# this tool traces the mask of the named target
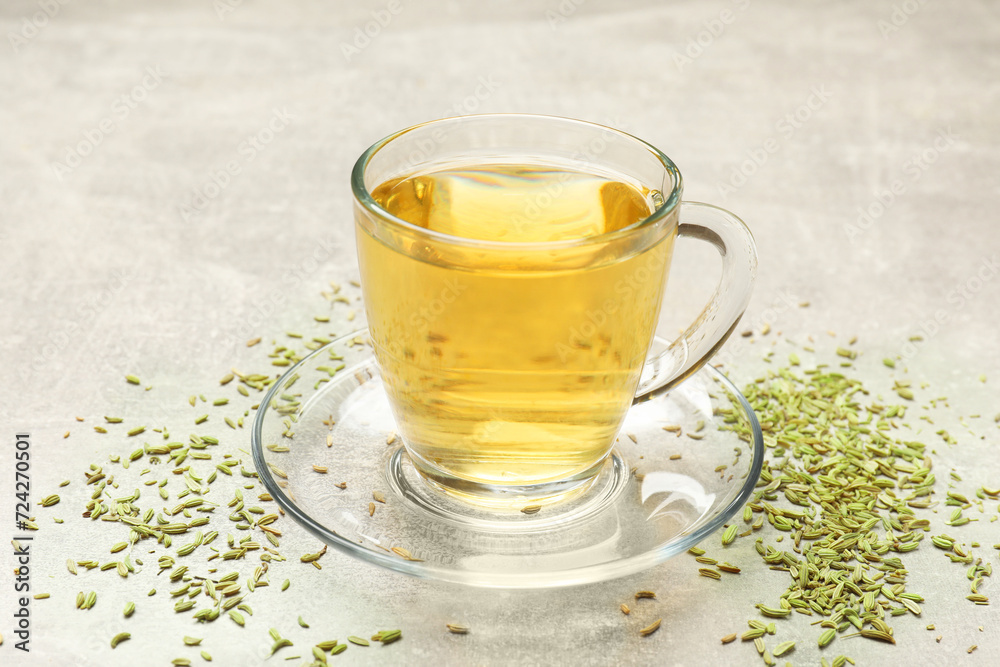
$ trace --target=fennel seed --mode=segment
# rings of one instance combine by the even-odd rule
[[[649,636],[656,632],[659,628],[661,624],[662,619],[657,619],[656,621],[644,628],[639,631],[640,636],[645,637]]]

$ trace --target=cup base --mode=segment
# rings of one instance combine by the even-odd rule
[[[436,494],[444,494],[470,505],[498,510],[510,510],[530,513],[544,507],[570,500],[588,491],[595,483],[599,474],[608,462],[608,457],[603,458],[591,467],[568,478],[552,482],[526,485],[502,485],[479,482],[455,476],[432,465],[407,448],[406,453],[410,464],[420,476],[420,481],[433,489]]]
[[[469,493],[443,486],[424,476],[406,450],[400,446],[390,457],[386,467],[386,478],[395,496],[404,500],[412,510],[434,516],[438,520],[476,530],[518,531],[523,530],[542,530],[554,523],[564,524],[600,511],[602,507],[612,504],[629,482],[630,470],[621,456],[615,451],[597,466],[596,474],[567,488],[546,491],[546,496],[511,496],[508,489],[500,489],[496,495],[491,495],[492,489],[474,486]],[[531,488],[534,493],[540,490]]]

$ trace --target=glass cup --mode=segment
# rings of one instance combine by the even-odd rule
[[[374,353],[401,439],[415,468],[430,485],[478,505],[522,510],[583,492],[608,460],[625,415],[634,402],[669,389],[699,369],[726,340],[747,306],[757,265],[753,238],[741,219],[717,207],[681,201],[682,181],[676,165],[658,149],[626,133],[583,121],[536,115],[494,114],[443,119],[411,127],[377,142],[358,159],[352,174],[357,242],[363,294]],[[694,323],[663,352],[648,359],[677,235],[709,241],[723,255],[722,277],[713,296]],[[378,194],[401,181],[424,217],[404,219],[390,211],[399,201]],[[630,212],[637,218],[584,234],[591,217],[601,222]],[[426,174],[451,174],[428,187]]]

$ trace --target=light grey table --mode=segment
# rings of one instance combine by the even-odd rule
[[[748,382],[765,366],[758,359],[777,333],[801,341],[811,334],[824,351],[856,334],[864,354],[856,372],[887,390],[878,359],[902,353],[912,377],[951,397],[952,416],[997,412],[1000,236],[996,226],[1000,138],[1000,9],[996,3],[766,1],[606,2],[288,2],[184,0],[167,3],[15,1],[0,7],[0,241],[3,470],[11,470],[14,433],[32,432],[33,500],[58,490],[63,502],[40,511],[32,564],[33,590],[52,597],[32,602],[32,653],[16,652],[11,627],[16,598],[5,576],[0,599],[0,663],[7,665],[158,665],[182,655],[202,660],[179,643],[183,634],[201,637],[218,665],[257,664],[268,648],[266,628],[276,626],[298,643],[270,660],[308,652],[310,641],[399,626],[406,638],[393,646],[350,650],[339,658],[352,664],[525,665],[762,664],[750,645],[719,646],[719,636],[745,628],[755,602],[778,597],[786,581],[763,567],[746,539],[727,554],[745,573],[721,586],[697,576],[689,558],[680,557],[629,579],[567,590],[527,592],[469,590],[406,578],[330,552],[323,568],[273,569],[274,584],[253,594],[255,614],[243,631],[225,618],[204,628],[171,610],[153,562],[126,582],[110,572],[66,573],[66,556],[107,560],[114,533],[77,515],[87,496],[80,472],[123,448],[122,436],[100,436],[90,428],[112,412],[152,424],[189,423],[188,393],[214,391],[229,366],[251,367],[264,353],[242,342],[300,328],[316,330],[312,315],[332,310],[320,291],[356,277],[348,173],[357,155],[380,136],[422,120],[471,112],[519,111],[574,116],[620,127],[667,151],[684,171],[687,198],[725,205],[747,219],[759,243],[761,271],[745,328],[773,327],[771,337],[735,338],[723,354],[734,380]],[[927,547],[909,556],[913,585],[927,597],[923,618],[896,621],[898,647],[846,639],[838,649],[864,664],[995,664],[1000,647],[995,607],[974,607],[964,599],[964,572]],[[998,431],[984,418],[973,427],[982,440],[953,425],[959,445],[937,447],[940,491],[952,466],[974,484],[998,480]],[[623,617],[616,607],[639,588],[655,589],[664,627],[649,639],[636,636],[642,619]],[[782,626],[780,639],[799,639],[795,664],[818,664],[817,629],[798,618]],[[676,279],[664,326],[680,323],[694,312],[705,291]],[[712,258],[679,248],[675,271],[709,275]],[[13,482],[7,473],[0,488],[4,540],[13,534]],[[315,541],[284,519],[283,547],[294,554],[316,547]],[[329,330],[344,334],[361,320],[346,321],[353,304],[335,304]],[[77,590],[97,590],[101,601],[87,613],[73,609]],[[989,545],[1000,540],[985,520],[962,534]],[[468,636],[452,636],[442,627],[453,620],[473,627]],[[121,379],[135,372],[154,387],[148,394]],[[111,652],[109,637],[124,629],[134,637]],[[130,620],[120,615],[128,598],[139,607]],[[8,573],[15,565],[6,547],[1,562]],[[280,594],[282,571],[295,583]],[[296,627],[301,612],[313,628]]]

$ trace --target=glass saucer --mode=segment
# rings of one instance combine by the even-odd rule
[[[425,578],[488,587],[531,588],[562,586],[607,580],[641,571],[693,546],[726,523],[748,500],[761,470],[764,449],[759,423],[745,399],[724,375],[708,365],[664,395],[637,402],[628,413],[613,452],[592,486],[583,494],[532,513],[490,510],[470,506],[430,487],[419,477],[395,433],[395,426],[365,329],[342,337],[308,355],[271,386],[258,411],[252,430],[252,453],[261,481],[285,512],[322,541],[352,556],[405,573]],[[751,435],[748,443],[729,427],[738,420]]]

